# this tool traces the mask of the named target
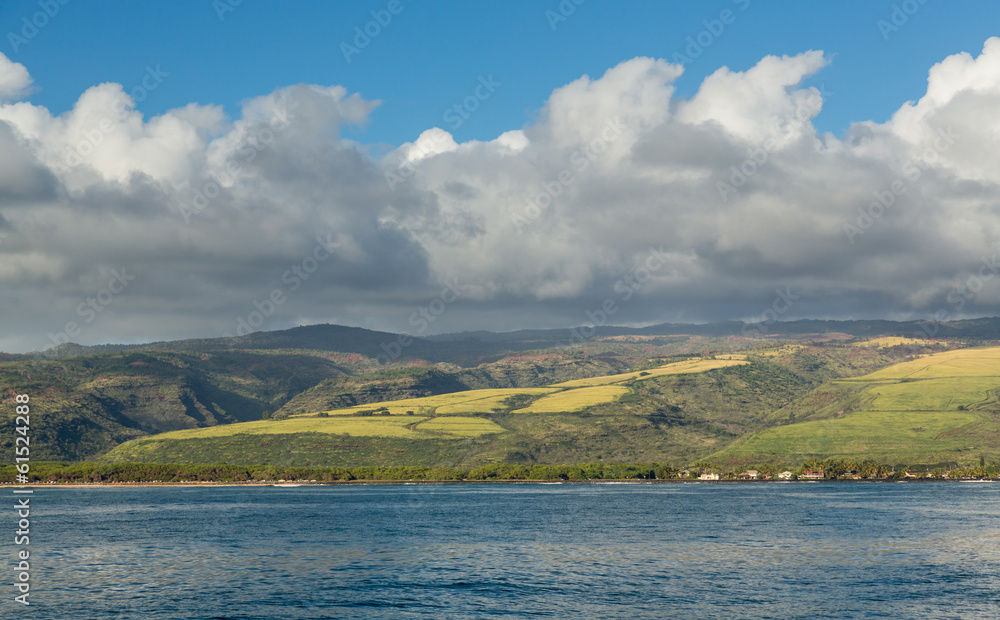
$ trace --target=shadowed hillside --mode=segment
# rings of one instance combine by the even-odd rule
[[[570,344],[567,330],[543,330],[505,334],[464,334],[412,340],[388,366],[384,357],[399,335],[328,325],[254,334],[240,339],[203,339],[135,346],[80,347],[66,344],[47,356],[4,355],[0,363],[0,384],[10,405],[15,393],[29,393],[33,400],[33,457],[42,459],[75,460],[95,457],[128,440],[153,434],[258,420],[267,412],[283,417],[353,406],[480,389],[530,388],[633,371],[638,372],[694,357],[736,353],[749,356],[750,365],[707,373],[622,384],[629,391],[613,403],[596,403],[588,410],[532,420],[500,410],[484,412],[489,421],[512,432],[494,440],[473,439],[457,459],[472,462],[499,460],[533,462],[636,458],[648,460],[682,459],[718,449],[752,431],[809,419],[838,405],[824,404],[823,395],[853,389],[840,384],[811,395],[809,391],[836,378],[855,376],[916,354],[961,345],[961,341],[884,339],[878,346],[853,346],[848,332],[904,334],[913,324],[808,321],[765,326],[773,332],[808,331],[809,336],[745,338],[733,324],[690,326],[663,325],[646,328],[600,328],[593,338]],[[943,326],[974,342],[993,333],[996,318]],[[12,406],[0,416],[0,424],[10,432],[14,421]],[[341,460],[348,462],[364,448],[354,441]],[[415,456],[409,448],[393,447],[391,454]],[[608,415],[632,430],[606,423]],[[839,331],[817,333],[822,327]],[[456,447],[446,442],[449,455]]]

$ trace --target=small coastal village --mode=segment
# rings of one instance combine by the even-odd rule
[[[24,481],[16,481],[14,466],[0,467],[0,486],[47,485],[218,485],[334,484],[451,483],[511,482],[521,483],[542,482],[590,483],[631,481],[649,483],[739,483],[844,481],[870,482],[893,481],[981,481],[1000,480],[1000,463],[981,460],[980,466],[966,468],[944,467],[923,468],[900,466],[891,468],[869,461],[854,463],[835,460],[811,461],[798,468],[761,466],[757,469],[726,470],[702,461],[684,469],[658,464],[589,463],[577,465],[520,465],[496,463],[467,470],[444,467],[361,466],[357,467],[304,467],[252,466],[221,463],[210,465],[193,464],[93,463],[38,463]]]
[[[942,467],[927,469],[906,468],[888,469],[881,467],[874,469],[843,469],[839,468],[828,471],[821,468],[813,469],[806,468],[796,471],[787,469],[775,472],[750,469],[738,472],[732,471],[721,473],[707,468],[702,471],[687,469],[678,474],[679,479],[696,479],[700,481],[812,481],[827,480],[831,481],[872,480],[1000,480],[1000,467],[996,462],[989,465],[983,463],[979,467],[946,469]]]

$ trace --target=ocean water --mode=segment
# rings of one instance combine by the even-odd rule
[[[15,511],[0,510],[0,527],[5,531],[2,617],[42,619],[239,619],[360,618],[439,619],[526,618],[660,619],[697,618],[789,618],[994,619],[1000,616],[1000,483],[773,483],[765,484],[524,484],[166,488],[42,488],[31,495],[31,607],[13,603]]]

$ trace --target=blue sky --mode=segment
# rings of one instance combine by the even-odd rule
[[[677,85],[682,96],[693,94],[703,78],[723,65],[742,72],[767,55],[793,55],[812,49],[825,50],[833,62],[808,81],[832,93],[814,124],[822,131],[843,132],[852,121],[883,121],[904,102],[923,95],[929,67],[954,52],[977,53],[1000,22],[1000,3],[915,1],[904,8],[919,7],[898,30],[883,36],[878,20],[891,23],[894,8],[907,3],[870,1],[812,2],[713,1],[709,2],[584,2],[553,30],[546,11],[560,11],[556,0],[453,3],[401,0],[401,10],[362,51],[347,62],[340,48],[389,4],[386,0],[346,2],[269,2],[246,0],[220,17],[212,1],[144,2],[71,0],[16,53],[9,39],[2,51],[29,69],[39,90],[29,99],[57,113],[67,110],[87,87],[106,81],[138,86],[148,64],[171,75],[137,107],[148,116],[193,102],[222,104],[230,115],[238,115],[238,102],[295,83],[337,85],[383,103],[364,130],[347,132],[363,142],[399,145],[431,126],[444,126],[443,112],[475,90],[478,77],[491,75],[503,86],[454,133],[456,140],[486,140],[530,122],[553,89],[586,74],[596,78],[613,65],[640,55],[671,60],[675,53],[685,54],[689,37],[696,38],[724,10],[732,10],[736,20],[722,31],[689,65]],[[5,32],[18,32],[21,19],[39,11],[38,0],[6,0],[0,10]]]
[[[929,0],[808,2],[607,2],[566,0],[450,3],[403,0],[348,2],[7,0],[0,5],[0,311],[0,351],[41,350],[67,338],[86,344],[222,336],[248,324],[256,331],[327,322],[420,335],[482,329],[498,331],[594,324],[868,318],[947,320],[995,313],[1000,304],[1000,262],[1000,3]]]

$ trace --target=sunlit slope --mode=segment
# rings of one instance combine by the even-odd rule
[[[484,434],[504,432],[503,428],[491,421],[483,418],[459,416],[435,417],[416,424],[411,428],[420,432],[435,431],[452,435],[468,437],[477,437]]]
[[[1000,347],[983,348],[958,349],[920,357],[914,360],[894,365],[864,376],[849,380],[869,382],[887,380],[980,377],[1000,377]]]
[[[411,416],[391,417],[344,417],[334,418],[296,418],[280,421],[260,421],[168,432],[145,438],[139,441],[179,440],[197,438],[217,438],[241,434],[248,435],[287,434],[316,432],[330,434],[347,434],[353,436],[372,436],[401,437],[412,433],[409,426],[427,419],[426,417]]]
[[[895,336],[885,336],[887,337],[874,338],[864,341],[859,346],[882,348],[887,348],[897,346],[904,346],[909,345],[920,346],[926,343],[921,340],[911,338]]]
[[[877,385],[866,390],[877,396],[870,407],[875,410],[898,411],[936,411],[955,410],[960,407],[967,408],[976,404],[988,402],[992,391],[1000,386],[996,377],[973,377],[930,379]]]
[[[212,460],[212,456],[244,462],[315,463],[319,462],[358,463],[447,463],[452,453],[486,462],[508,459],[543,459],[548,451],[559,450],[559,458],[578,451],[581,459],[593,458],[590,453],[613,455],[620,450],[623,458],[681,441],[694,449],[705,440],[692,431],[677,428],[668,441],[659,429],[662,422],[638,416],[620,419],[612,406],[632,389],[624,383],[647,383],[644,379],[674,374],[691,374],[749,363],[735,354],[731,360],[697,359],[637,372],[593,378],[596,385],[485,389],[368,404],[294,416],[288,418],[178,431],[147,437],[121,445],[106,456],[105,460],[173,461],[194,458]],[[634,434],[637,428],[644,435],[638,445]]]
[[[525,408],[514,411],[519,414],[540,413],[553,413],[582,411],[588,407],[612,402],[629,391],[628,387],[617,385],[600,385],[589,387],[583,387],[567,390],[544,396]]]
[[[510,388],[471,390],[425,397],[380,402],[345,408],[329,410],[325,413],[331,416],[353,416],[363,412],[386,410],[392,415],[421,414],[447,414],[488,413],[501,406],[505,399],[522,394],[533,396],[543,395],[558,391],[558,388],[543,387],[539,388]],[[295,418],[316,416],[315,412],[291,416]]]
[[[437,437],[443,434],[459,436],[476,436],[486,433],[503,432],[503,428],[488,420],[480,418],[451,416],[438,418],[431,418],[424,416],[376,416],[362,417],[341,416],[324,418],[312,417],[300,417],[279,421],[261,421],[168,432],[140,439],[141,442],[152,441],[226,437],[236,435],[256,435],[310,433],[343,434],[359,437],[411,437],[415,439]]]
[[[642,371],[595,377],[558,383],[546,387],[530,388],[507,388],[471,390],[427,397],[388,401],[326,411],[329,416],[354,416],[364,412],[387,412],[391,415],[459,415],[475,413],[491,413],[504,408],[504,401],[512,397],[523,395],[540,398],[530,405],[516,410],[517,413],[547,413],[576,412],[591,406],[612,402],[629,390],[624,383],[670,375],[695,373],[749,363],[741,355],[733,354],[726,359],[692,359]],[[307,413],[294,415],[293,418],[312,416],[316,413]]]
[[[513,396],[525,395],[530,397],[541,396],[559,391],[555,388],[521,388],[502,390],[476,390],[472,392],[502,392],[504,393],[479,398],[475,398],[438,406],[435,411],[438,415],[450,415],[476,413],[491,413],[504,409],[506,400]]]
[[[552,387],[559,387],[572,388],[615,384],[633,380],[651,379],[657,377],[668,375],[694,373],[700,373],[710,370],[749,363],[743,359],[745,355],[732,354],[725,357],[732,359],[696,359],[673,363],[657,368],[648,370],[575,380],[553,384]]]
[[[925,356],[856,378],[838,380],[833,383],[863,387],[865,405],[860,410],[821,420],[813,420],[767,429],[746,437],[711,457],[720,462],[765,462],[776,458],[792,462],[814,457],[871,458],[891,463],[974,462],[982,455],[988,458],[1000,457],[1000,409],[997,398],[1000,390],[1000,347],[954,350]]]

